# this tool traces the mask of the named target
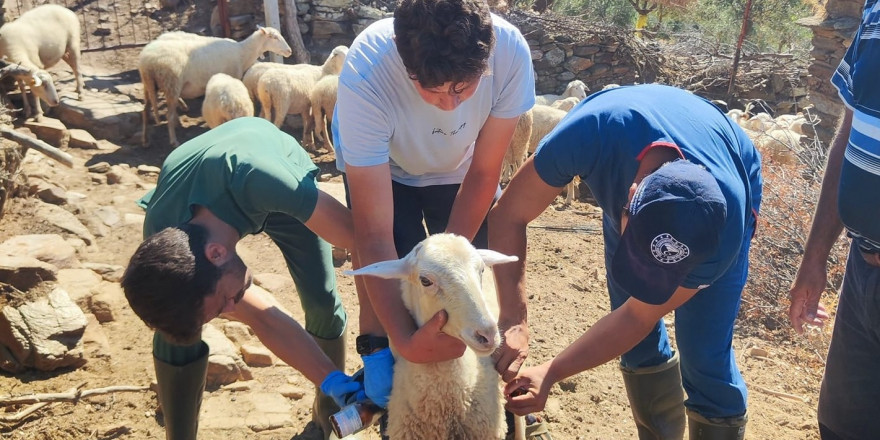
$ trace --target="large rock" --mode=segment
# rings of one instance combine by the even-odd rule
[[[63,289],[56,288],[45,297],[17,306],[6,305],[0,312],[0,343],[11,355],[12,359],[7,359],[0,366],[4,370],[14,373],[20,372],[25,368],[35,368],[42,371],[50,371],[65,367],[78,367],[84,364],[82,336],[88,323],[84,314]]]
[[[0,282],[8,284],[22,291],[27,291],[41,282],[54,280],[57,278],[58,268],[53,265],[28,256],[6,255],[0,254]]]
[[[31,257],[52,265],[59,269],[79,267],[79,262],[76,256],[76,249],[58,234],[32,234],[15,236],[0,244],[0,255],[10,255]]]

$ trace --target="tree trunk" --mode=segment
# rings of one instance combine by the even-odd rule
[[[306,50],[298,23],[297,16],[298,14],[294,0],[283,0],[284,12],[284,21],[285,29],[288,35],[295,62],[299,64],[310,64],[310,53]]]

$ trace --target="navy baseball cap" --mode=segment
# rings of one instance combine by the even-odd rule
[[[678,160],[666,164],[644,178],[637,188],[629,207],[629,219],[618,248],[612,260],[612,276],[630,296],[649,304],[658,305],[666,302],[694,268],[714,255],[718,251],[727,211],[726,200],[715,178],[703,167],[685,160]]]

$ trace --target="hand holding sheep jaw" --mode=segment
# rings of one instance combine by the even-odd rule
[[[404,304],[412,315],[417,325],[421,326],[440,310],[446,310],[449,317],[442,332],[461,340],[479,356],[490,356],[500,344],[501,338],[499,333],[495,311],[490,312],[483,286],[483,271],[487,266],[517,261],[518,257],[505,255],[489,250],[477,250],[465,238],[452,234],[434,234],[424,240],[403,258],[375,263],[356,270],[343,272],[347,275],[367,275],[401,280]],[[494,289],[490,294],[495,295]]]

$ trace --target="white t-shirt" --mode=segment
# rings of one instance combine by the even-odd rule
[[[393,181],[412,186],[423,186],[461,183],[472,159],[475,140],[488,117],[513,118],[525,112],[534,105],[534,76],[529,47],[519,30],[503,19],[493,14],[492,19],[496,41],[488,62],[489,71],[483,75],[473,96],[451,111],[443,111],[424,101],[409,78],[393,39],[393,18],[376,21],[362,32],[353,42],[340,75],[337,104],[333,120],[333,130],[338,169],[344,172],[346,163],[355,166],[370,166],[389,163]]]

